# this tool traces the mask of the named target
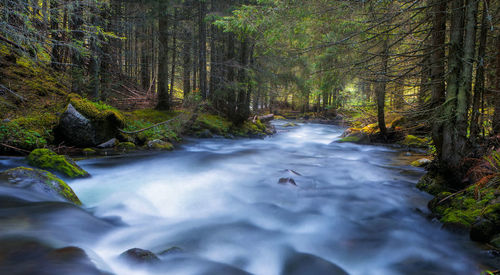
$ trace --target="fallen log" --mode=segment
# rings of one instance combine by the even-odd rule
[[[266,122],[270,121],[274,119],[274,114],[267,114],[269,115],[259,116],[258,119],[262,122]]]

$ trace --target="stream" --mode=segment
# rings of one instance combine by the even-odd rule
[[[427,218],[427,203],[432,197],[414,188],[418,179],[425,172],[420,168],[410,167],[401,161],[406,153],[396,148],[335,142],[344,130],[340,126],[304,124],[291,128],[281,127],[287,121],[276,121],[277,135],[263,139],[189,139],[173,152],[144,153],[83,160],[78,163],[93,177],[67,181],[84,204],[84,210],[66,203],[41,203],[31,194],[0,188],[0,237],[27,236],[42,240],[57,247],[74,246],[83,248],[100,269],[115,274],[316,274],[342,274],[340,268],[350,274],[479,274],[484,253],[464,236],[442,230],[440,224]],[[158,255],[162,262],[150,265],[129,265],[117,258],[122,252],[135,247],[150,250]],[[20,158],[0,158],[1,169],[27,164]],[[14,198],[12,204],[5,204],[5,198]],[[77,269],[67,274],[79,274]]]

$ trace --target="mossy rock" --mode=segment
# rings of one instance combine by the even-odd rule
[[[147,146],[149,149],[158,150],[166,150],[170,151],[174,149],[174,147],[171,143],[160,140],[153,140],[147,142]]]
[[[350,134],[336,141],[339,143],[343,143],[347,142],[350,143],[363,144],[367,144],[371,142],[369,135],[364,132],[360,132],[353,132]]]
[[[414,148],[428,148],[429,146],[429,139],[427,138],[422,138],[412,135],[407,135],[403,141],[397,142],[401,145]]]
[[[416,160],[410,163],[412,164],[409,165],[416,167],[424,167],[430,164],[432,161],[426,158],[423,158]]]
[[[117,145],[118,150],[119,149],[128,150],[132,150],[136,148],[136,145],[134,143],[130,142],[122,142]]]
[[[57,154],[49,149],[36,149],[31,152],[27,158],[29,162],[29,164],[40,168],[52,170],[60,172],[67,176],[72,178],[81,177],[85,177],[89,176],[88,172],[79,167],[72,159],[67,156]]]
[[[279,115],[275,115],[274,118],[276,120],[282,120],[287,119],[283,116]]]
[[[290,122],[285,124],[281,127],[297,127],[298,125],[292,122]]]
[[[416,186],[417,188],[430,194],[435,195],[439,194],[439,193],[447,191],[446,185],[446,181],[441,175],[437,175],[433,173],[427,173],[420,179]]]
[[[30,190],[50,196],[54,198],[60,198],[74,203],[81,206],[81,202],[72,189],[62,180],[53,174],[45,170],[22,167],[17,167],[0,173],[0,177],[7,179],[7,183],[16,187]]]
[[[85,148],[81,151],[87,156],[93,155],[97,154],[97,151],[91,148]]]

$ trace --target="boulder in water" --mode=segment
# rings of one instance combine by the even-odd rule
[[[297,186],[297,185],[294,179],[292,178],[280,178],[278,182],[280,184],[286,185],[288,184],[292,185]]]
[[[123,252],[120,256],[120,258],[127,261],[128,262],[139,264],[150,263],[155,263],[160,261],[160,259],[152,252],[151,251],[138,248],[133,248]]]
[[[24,238],[17,237],[17,238],[4,239],[0,240],[0,274],[35,274],[40,275],[63,274],[88,275],[100,275],[109,274],[102,271],[96,267],[83,249],[76,247],[67,247],[56,249],[46,244],[34,239]]]
[[[167,142],[157,139],[150,141],[147,142],[147,146],[149,149],[160,150],[173,150],[173,146],[171,143]]]
[[[85,177],[89,176],[88,172],[87,172],[76,164],[69,156],[59,155],[49,149],[36,149],[31,152],[27,158],[29,162],[29,164],[40,168],[60,172],[67,176],[72,178],[81,177]]]
[[[21,188],[44,194],[57,200],[63,199],[74,203],[81,206],[81,202],[72,189],[63,181],[56,176],[49,172],[44,170],[21,167],[16,168],[10,169],[0,173],[0,178],[7,179],[6,184],[10,186]]]
[[[285,262],[284,267],[281,273],[283,275],[294,275],[319,274],[338,275],[347,275],[348,273],[338,266],[326,260],[316,256],[310,254],[304,253],[294,253],[291,257],[287,258]]]

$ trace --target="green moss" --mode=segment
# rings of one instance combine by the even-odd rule
[[[49,149],[34,149],[27,158],[31,166],[32,165],[40,168],[54,170],[62,173],[69,177],[73,178],[78,177],[84,177],[89,175],[86,171],[79,167],[73,160],[66,156],[58,155],[54,152]]]
[[[166,150],[170,151],[174,149],[174,147],[171,143],[158,140],[155,140],[148,142],[148,147],[155,150]]]
[[[284,117],[279,115],[275,115],[274,118],[276,120],[283,120],[287,118]]]
[[[219,135],[225,135],[229,133],[232,126],[232,123],[228,120],[220,116],[206,113],[199,113],[194,126],[195,130],[199,130],[206,129],[210,130],[213,133]]]
[[[442,176],[433,174],[432,173],[428,173],[422,177],[417,184],[416,187],[421,190],[433,195],[436,195],[447,190],[446,183],[446,181]]]
[[[75,93],[68,95],[70,102],[73,106],[77,110],[84,116],[89,119],[93,121],[108,121],[112,123],[116,123],[120,127],[126,126],[125,119],[121,113],[115,108],[105,104],[101,102],[93,102],[83,98]]]
[[[359,143],[361,140],[362,139],[358,136],[349,136],[342,138],[337,141],[338,142],[342,143],[344,142]]]
[[[292,122],[290,122],[285,124],[281,127],[294,127],[298,126],[298,125]]]
[[[72,189],[62,180],[53,174],[49,172],[44,170],[28,168],[24,167],[19,167],[10,169],[2,173],[7,176],[9,182],[15,185],[26,180],[29,181],[30,185],[37,184],[45,185],[56,192],[61,196],[70,201],[78,205],[81,205],[81,202]],[[45,190],[45,188],[37,188],[40,190]]]
[[[96,150],[95,150],[91,148],[85,148],[81,151],[87,156],[94,155],[97,153]]]
[[[117,148],[126,150],[130,150],[135,148],[136,147],[134,143],[130,142],[122,142],[118,144]]]
[[[401,145],[409,147],[422,148],[428,148],[429,146],[429,139],[425,138],[420,138],[413,135],[407,135],[403,141],[397,142]]]

